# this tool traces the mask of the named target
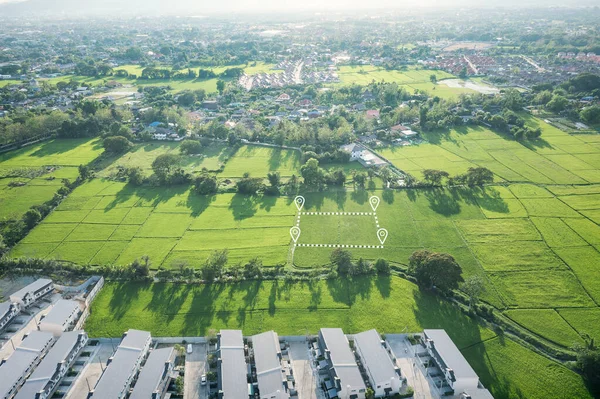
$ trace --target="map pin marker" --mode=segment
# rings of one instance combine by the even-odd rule
[[[381,228],[377,230],[377,236],[381,244],[383,245],[386,240],[388,236],[388,232],[386,229],[382,228]]]
[[[302,209],[305,202],[305,198],[302,196],[297,196],[294,201],[299,212]]]
[[[290,229],[290,234],[294,242],[295,243],[296,243],[301,233],[301,229],[295,226]],[[387,236],[387,231],[386,234]]]
[[[379,197],[375,196],[371,196],[373,197],[370,197],[369,202],[374,212],[375,212],[380,203],[380,201]]]

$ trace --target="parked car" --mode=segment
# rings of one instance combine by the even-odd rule
[[[187,347],[187,351],[186,349],[187,354],[191,354],[193,350],[192,344],[188,344]]]
[[[206,385],[207,381],[206,374],[203,374],[201,377],[201,385],[204,385],[202,386]]]

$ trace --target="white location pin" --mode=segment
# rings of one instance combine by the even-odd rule
[[[388,236],[388,232],[386,229],[382,228],[381,228],[377,230],[377,236],[381,244],[383,245],[386,240]]]
[[[290,234],[294,242],[295,244],[300,236],[301,232],[301,231],[299,227],[295,226],[290,229]]]
[[[373,197],[370,197],[369,202],[373,211],[377,211],[376,210],[380,203],[380,201],[379,197],[375,196],[371,196]]]
[[[305,202],[305,198],[302,196],[298,196],[296,197],[295,197],[294,201],[299,212],[302,209]]]

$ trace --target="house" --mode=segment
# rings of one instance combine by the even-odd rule
[[[175,356],[175,352],[173,346],[168,348],[154,349],[150,354],[145,364],[140,373],[129,399],[159,399],[163,398],[171,380],[174,377],[173,372]]]
[[[46,295],[50,293],[54,290],[54,286],[52,280],[46,279],[39,279],[18,291],[10,295],[10,301],[18,303],[22,308],[26,308]]]
[[[201,108],[203,109],[210,110],[218,110],[218,105],[217,101],[213,100],[206,100],[201,104]]]
[[[400,124],[393,126],[389,129],[393,132],[400,132],[408,130],[410,130],[410,128],[405,126],[401,124]]]
[[[0,332],[4,330],[19,313],[20,311],[20,305],[15,302],[8,301],[0,303]]]
[[[282,357],[278,334],[271,331],[252,336],[252,340],[256,370],[256,374],[258,382],[258,388],[261,399],[288,399],[290,395],[288,387],[288,382],[286,374],[286,368],[289,376],[289,367],[282,368]]]
[[[282,93],[282,94],[278,96],[275,100],[277,102],[286,102],[290,101],[291,97],[287,94],[286,93]]]
[[[78,356],[86,345],[88,341],[88,335],[83,331],[71,331],[63,334],[56,342],[35,370],[20,389],[14,399],[46,399],[52,397],[62,378],[66,375]]]
[[[375,119],[379,119],[380,115],[380,111],[378,110],[367,110],[365,115],[366,119],[371,120]]]
[[[241,330],[221,330],[217,337],[217,342],[218,396],[219,399],[248,399],[249,395],[247,378],[248,372],[245,356],[245,348]]]
[[[415,138],[418,136],[418,132],[417,132],[410,130],[404,130],[400,132],[399,131],[399,135],[404,138],[407,139]]]
[[[332,385],[327,387],[327,396],[330,398],[349,399],[365,399],[366,387],[357,364],[346,337],[341,328],[323,328],[319,330],[318,341],[318,345],[327,362],[327,369]]]
[[[62,299],[56,302],[56,303],[46,316],[41,319],[38,325],[38,329],[41,331],[45,331],[53,333],[55,337],[61,336],[64,332],[72,329],[73,328],[82,312],[80,305],[77,301],[67,300]]]
[[[422,338],[428,352],[433,362],[440,370],[444,381],[444,385],[451,389],[455,395],[460,395],[474,399],[493,399],[492,395],[481,384],[477,375],[451,339],[443,329],[425,329]]]
[[[354,335],[354,344],[356,353],[360,358],[363,366],[367,374],[374,393],[375,397],[391,396],[399,393],[402,386],[403,381],[400,370],[393,362],[385,343],[375,329],[373,329]]]
[[[7,359],[3,359],[0,364],[0,399],[10,399],[17,392],[21,385],[53,344],[54,338],[52,334],[47,332],[33,331],[24,338],[22,342]]]
[[[94,388],[88,396],[88,398],[103,399],[121,399],[126,397],[129,392],[129,388],[133,380],[140,368],[142,362],[149,350],[152,339],[150,333],[145,331],[130,329],[125,333],[121,342],[114,355],[110,358],[104,371]]]
[[[350,154],[350,161],[356,161],[360,162],[363,166],[368,167],[382,167],[387,165],[387,162],[380,158],[371,151],[362,145],[353,143],[353,144],[342,145],[339,149]]]

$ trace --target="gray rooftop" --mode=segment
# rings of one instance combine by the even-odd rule
[[[220,357],[222,361],[221,366],[221,379],[223,395],[223,399],[247,399],[248,395],[247,374],[247,366],[245,360],[244,346],[242,332],[239,330],[220,330]]]
[[[62,325],[73,312],[76,309],[80,309],[79,303],[75,301],[62,299],[57,301],[52,308],[48,313],[39,323],[48,323],[53,324]]]
[[[15,297],[22,298],[28,293],[37,291],[43,288],[49,284],[53,281],[49,279],[39,279],[14,293],[9,296],[11,297]]]
[[[354,335],[354,339],[355,347],[360,348],[362,360],[365,366],[369,371],[373,379],[377,382],[389,381],[393,378],[399,379],[399,377],[395,370],[393,362],[381,343],[381,337],[375,329],[373,329]]]
[[[6,316],[9,311],[10,311],[12,302],[8,301],[4,301],[6,302],[0,302],[0,319],[1,319]]]
[[[79,335],[83,333],[82,331],[65,332],[56,342],[16,395],[15,399],[28,399],[35,398],[35,394],[43,390],[53,376],[59,364],[66,360],[71,352],[78,342]]]
[[[272,331],[268,331],[254,336],[252,338],[258,383],[258,386],[261,396],[269,395],[278,391],[285,392],[285,388],[283,385],[284,374],[281,366],[280,355],[281,352],[278,334]]]
[[[478,378],[477,375],[448,335],[444,329],[427,329],[423,331],[428,338],[433,340],[435,349],[448,368],[452,369],[456,378]]]
[[[6,397],[13,387],[25,374],[30,364],[35,362],[42,355],[44,348],[52,342],[53,338],[53,334],[48,332],[32,331],[22,342],[2,366],[0,366],[0,374],[3,378],[0,378],[0,398]]]
[[[320,330],[326,347],[330,353],[330,359],[336,374],[340,380],[341,387],[350,386],[361,389],[366,389],[365,385],[356,362],[354,355],[350,349],[348,341],[341,328],[323,328]]]
[[[150,336],[149,332],[130,329],[125,337],[117,349],[110,364],[106,368],[104,372],[94,388],[93,398],[106,399],[119,398],[128,380],[136,371],[136,365],[138,361],[143,355],[142,349],[144,348],[145,343]]]
[[[160,383],[163,379],[163,375],[165,371],[165,363],[174,361],[174,349],[170,347],[166,348],[156,349],[151,352],[143,368],[142,369],[129,399],[148,399],[152,398],[152,394],[158,389]]]

